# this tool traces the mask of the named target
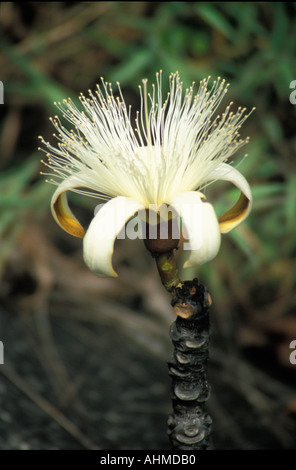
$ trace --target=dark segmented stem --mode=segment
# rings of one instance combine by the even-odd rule
[[[171,325],[170,336],[174,347],[173,356],[169,364],[169,373],[172,378],[172,396],[173,412],[168,421],[168,432],[172,447],[176,449],[199,450],[204,450],[208,448],[212,421],[204,406],[210,394],[210,387],[207,380],[207,366],[209,342],[209,308],[211,301],[206,288],[196,279],[192,281],[185,281],[182,286],[174,289],[174,296],[172,302],[175,311],[178,316],[175,322]]]

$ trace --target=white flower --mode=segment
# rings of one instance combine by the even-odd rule
[[[199,230],[188,230],[189,242],[193,248],[185,265],[189,266],[202,264],[215,257],[220,247],[220,235],[234,228],[247,217],[251,208],[252,198],[249,185],[241,173],[226,162],[240,148],[247,143],[248,139],[240,139],[238,131],[247,117],[244,109],[240,108],[234,113],[230,110],[232,103],[228,105],[221,116],[213,117],[229,86],[219,77],[208,91],[209,78],[201,81],[198,90],[194,93],[194,84],[183,93],[183,85],[177,72],[168,77],[170,90],[164,102],[162,95],[161,71],[156,77],[157,84],[152,86],[152,93],[147,93],[147,79],[140,87],[141,107],[136,116],[134,129],[131,118],[131,107],[127,108],[118,83],[118,96],[114,97],[111,84],[103,81],[94,94],[90,90],[88,98],[81,94],[80,101],[84,109],[80,111],[70,99],[56,105],[74,128],[69,132],[56,116],[51,120],[58,132],[55,136],[59,141],[57,148],[40,138],[47,148],[48,166],[59,180],[53,179],[49,181],[58,185],[51,202],[53,216],[59,225],[70,234],[84,239],[84,259],[89,268],[99,276],[116,276],[112,263],[114,241],[125,224],[133,215],[153,204],[157,207],[165,203],[178,212],[185,227],[192,227],[192,213],[196,214]],[[212,204],[206,202],[201,190],[216,180],[228,180],[242,192],[235,206],[217,219]],[[86,232],[70,210],[66,195],[68,190],[74,191],[107,200],[102,209],[97,212]],[[183,210],[189,204],[195,212]]]

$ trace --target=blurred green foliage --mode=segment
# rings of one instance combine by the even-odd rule
[[[155,73],[162,68],[164,75],[178,70],[185,84],[198,81],[208,75],[225,77],[230,83],[229,99],[249,109],[256,105],[256,110],[246,123],[242,132],[251,137],[247,150],[249,156],[241,162],[240,168],[251,184],[254,196],[254,209],[248,220],[236,230],[223,238],[221,252],[215,261],[203,267],[200,272],[186,272],[186,277],[197,275],[205,280],[221,304],[228,305],[229,288],[237,295],[236,301],[241,302],[255,294],[260,286],[268,286],[269,294],[258,301],[268,302],[278,295],[289,295],[296,283],[295,256],[296,170],[295,106],[289,102],[290,82],[296,79],[296,3],[268,2],[103,2],[30,2],[20,3],[2,2],[0,9],[0,71],[5,91],[5,104],[1,106],[0,135],[0,221],[1,257],[12,239],[10,230],[17,231],[19,221],[31,211],[31,216],[36,213],[36,208],[48,214],[50,189],[41,190],[40,185],[31,184],[38,174],[36,150],[38,134],[50,137],[52,131],[47,116],[53,112],[53,102],[68,96],[74,97],[80,92],[94,86],[101,75],[108,81],[119,81],[127,100],[134,105],[138,105],[137,87],[144,76],[154,81]],[[217,213],[221,213],[237,195],[232,188],[222,199],[218,190],[213,188],[210,195],[217,199]],[[8,231],[8,224],[15,225]]]
[[[48,187],[47,189],[41,180],[33,182],[38,164],[36,152],[28,161],[16,167],[12,167],[1,174],[0,181],[0,278],[5,270],[5,265],[10,252],[13,248],[16,242],[17,236],[21,233],[28,221],[42,215],[42,212],[48,203],[49,194]]]

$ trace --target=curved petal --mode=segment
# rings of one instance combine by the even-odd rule
[[[187,191],[189,192],[180,193],[165,201],[176,210],[180,216],[187,232],[186,237],[190,243],[184,243],[183,250],[191,250],[190,255],[184,265],[184,267],[191,267],[197,265],[201,265],[213,259],[219,251],[221,238],[218,221],[213,206],[209,203],[205,202],[205,197],[202,193],[195,191]]]
[[[236,169],[230,165],[222,162],[218,167],[209,174],[206,182],[214,180],[225,180],[233,183],[241,192],[239,199],[233,207],[218,218],[221,233],[227,233],[241,223],[248,215],[252,206],[252,195],[250,187],[244,176]]]
[[[67,195],[67,191],[73,189],[77,188],[82,185],[78,183],[79,179],[75,174],[75,176],[71,176],[64,180],[58,187],[54,193],[51,200],[51,210],[54,218],[60,227],[70,234],[79,238],[83,238],[85,233],[84,229],[76,218],[71,211],[68,204]]]
[[[144,208],[143,204],[133,198],[129,198],[122,196],[118,196],[105,203],[92,220],[83,240],[83,250],[84,260],[89,269],[97,275],[101,277],[117,277],[117,274],[114,270],[112,264],[112,257],[115,239],[125,224],[135,213]]]

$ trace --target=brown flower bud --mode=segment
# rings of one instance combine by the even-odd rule
[[[172,212],[166,213],[164,217],[164,212],[166,208],[164,204],[164,210],[162,206],[157,213],[153,211],[153,216],[151,216],[151,212],[146,212],[146,222],[143,222],[146,236],[144,238],[144,242],[147,249],[153,254],[159,254],[166,253],[178,248],[178,246],[180,239],[180,232],[177,217]]]

